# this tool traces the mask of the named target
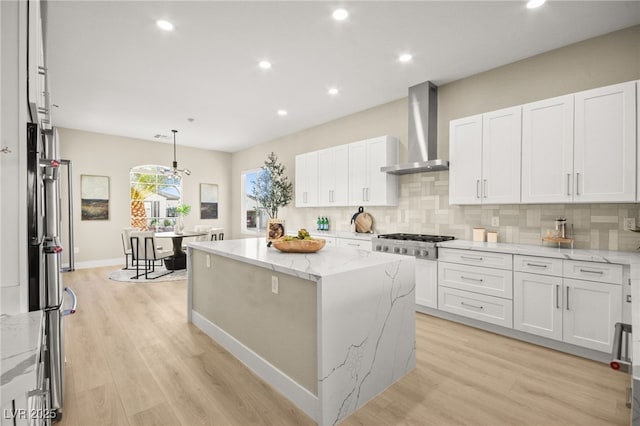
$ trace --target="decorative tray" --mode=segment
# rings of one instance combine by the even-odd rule
[[[290,240],[286,241],[281,239],[272,240],[272,245],[277,249],[283,252],[292,253],[310,253],[317,252],[325,246],[326,240],[322,239],[314,239],[308,240]]]

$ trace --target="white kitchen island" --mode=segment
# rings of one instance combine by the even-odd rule
[[[415,311],[414,258],[345,248],[329,247],[313,254],[283,253],[274,248],[267,248],[265,238],[188,243],[188,319],[210,336],[320,424],[337,424],[415,367]]]

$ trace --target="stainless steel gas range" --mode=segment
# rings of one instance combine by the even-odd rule
[[[395,233],[393,234],[384,234],[372,239],[372,251],[386,252],[398,254],[411,255],[417,259],[430,260],[437,260],[437,243],[456,239],[451,236],[444,236],[416,234]]]

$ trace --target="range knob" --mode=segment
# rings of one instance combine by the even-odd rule
[[[416,256],[420,256],[421,252],[420,249],[414,249],[413,251],[413,255]]]
[[[376,245],[375,250],[376,251],[380,251],[382,250],[382,246],[380,245]]]
[[[401,251],[402,254],[407,254],[407,250],[406,248],[402,248]]]
[[[389,249],[388,246],[383,246],[382,251],[384,252],[388,252]]]
[[[398,253],[400,252],[400,248],[398,247],[394,247],[393,251],[394,253]]]
[[[427,250],[423,250],[422,249],[421,254],[424,257],[428,257],[429,255],[429,251]]]

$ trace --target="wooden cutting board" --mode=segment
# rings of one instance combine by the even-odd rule
[[[358,214],[355,220],[355,226],[356,232],[361,233],[371,233],[373,228],[373,217],[367,212],[363,212]]]

